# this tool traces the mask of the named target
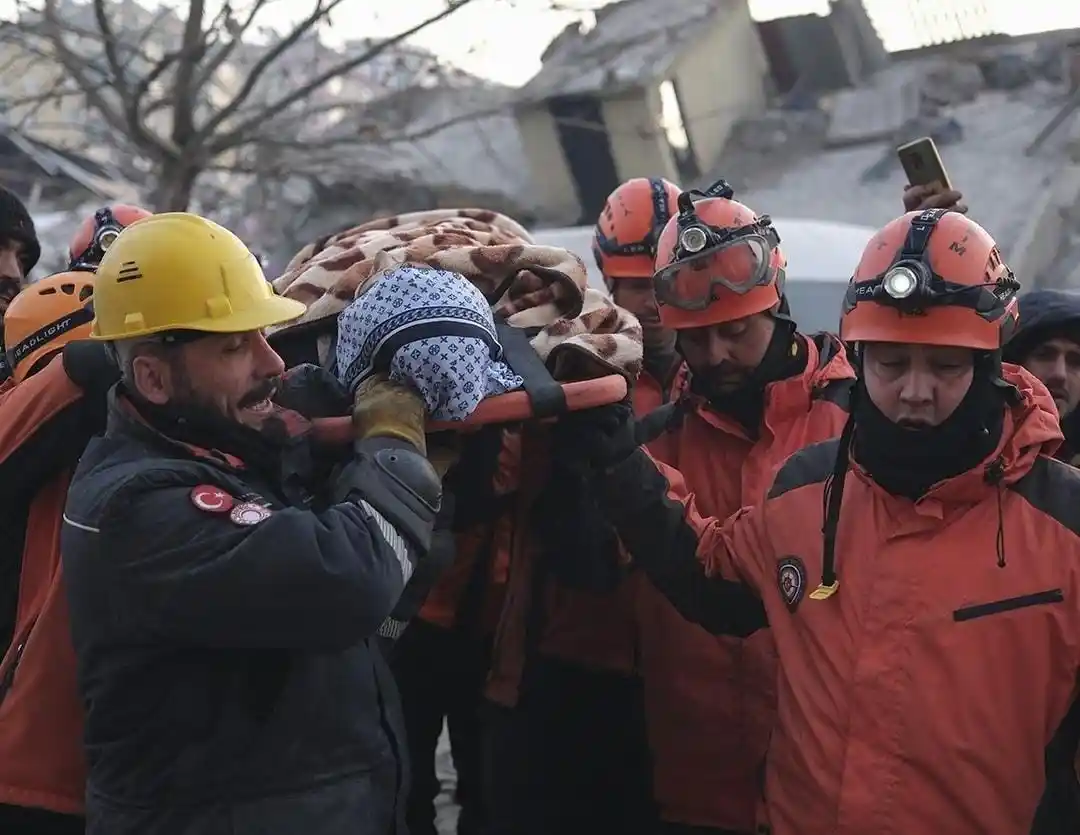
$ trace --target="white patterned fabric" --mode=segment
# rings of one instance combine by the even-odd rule
[[[385,271],[338,316],[337,360],[338,378],[352,391],[371,374],[384,371],[394,380],[409,383],[423,396],[430,416],[438,421],[460,421],[466,419],[486,396],[501,394],[520,388],[524,382],[503,361],[491,308],[481,292],[460,274],[425,266],[403,265]]]

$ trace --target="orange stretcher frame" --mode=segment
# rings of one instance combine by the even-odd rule
[[[532,409],[528,394],[524,391],[516,391],[486,398],[465,421],[428,422],[427,429],[429,433],[448,431],[466,432],[475,431],[487,425],[502,423],[512,423],[529,420],[532,416]],[[561,384],[566,401],[567,411],[578,411],[617,403],[625,398],[629,390],[626,379],[620,375],[609,375],[601,378]],[[330,445],[342,445],[350,443],[353,438],[351,416],[313,419],[313,431],[316,441]]]

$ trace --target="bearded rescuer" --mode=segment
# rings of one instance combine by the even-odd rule
[[[703,516],[677,472],[659,468],[633,446],[631,423],[616,409],[598,410],[562,430],[562,455],[592,455],[594,484],[604,508],[636,559],[683,614],[716,634],[749,634],[769,622],[779,654],[779,714],[767,757],[766,810],[772,833],[782,835],[947,832],[951,835],[1022,835],[1028,832],[1044,787],[1044,750],[1075,698],[1080,660],[1080,520],[1080,473],[1050,457],[1062,439],[1053,402],[1044,386],[1024,370],[1000,364],[1001,349],[1016,324],[1018,285],[989,234],[963,215],[932,210],[894,219],[871,239],[848,287],[840,335],[854,345],[861,372],[851,420],[841,438],[807,447],[783,464],[764,502],[723,521]]]
[[[678,376],[671,395],[676,404],[668,430],[648,446],[652,455],[682,472],[703,513],[722,518],[762,499],[782,461],[803,446],[838,436],[847,419],[846,406],[854,375],[840,341],[831,335],[803,336],[786,312],[784,286],[786,262],[772,221],[733,199],[728,185],[720,181],[702,200],[688,192],[679,197],[679,208],[660,234],[656,260],[660,324],[675,333],[677,349],[689,371]],[[685,619],[651,583],[644,582],[636,605],[647,721],[654,766],[654,790],[664,833],[753,832],[761,790],[761,768],[775,719],[776,667],[772,637],[766,629],[746,638],[714,635]],[[702,231],[706,238],[696,242],[688,230]]]
[[[64,518],[62,548],[79,682],[86,708],[87,832],[91,835],[342,833],[381,835],[403,831],[404,750],[397,695],[374,637],[426,555],[442,488],[424,454],[422,401],[411,390],[383,381],[361,391],[357,396],[355,453],[325,491],[296,476],[310,456],[301,440],[288,437],[288,418],[270,402],[284,369],[261,329],[296,318],[304,305],[274,295],[250,251],[230,231],[195,215],[167,212],[133,223],[110,245],[96,273],[93,338],[109,343],[123,375],[111,396],[106,434],[90,442],[73,477]]]

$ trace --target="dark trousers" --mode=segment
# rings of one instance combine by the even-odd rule
[[[583,669],[557,660],[541,657],[530,661],[518,706],[512,710],[491,706],[485,730],[486,793],[491,823],[484,835],[596,835],[603,832],[624,835],[652,835],[656,821],[651,794],[651,767],[645,735],[642,692],[639,680],[615,673]]]
[[[480,706],[482,689],[487,670],[488,652],[481,640],[419,620],[414,620],[390,652],[390,664],[399,688],[408,742],[412,780],[406,815],[410,835],[435,835],[435,800],[441,789],[435,767],[435,753],[445,720],[448,727],[457,782],[455,798],[461,809],[457,830],[460,835],[479,835],[482,819]]]

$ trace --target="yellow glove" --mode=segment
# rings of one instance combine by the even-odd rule
[[[426,407],[423,400],[414,389],[406,384],[392,381],[380,374],[368,378],[361,383],[354,396],[353,423],[356,440],[363,440],[374,437],[392,437],[410,443],[422,454],[427,455],[425,432]]]

